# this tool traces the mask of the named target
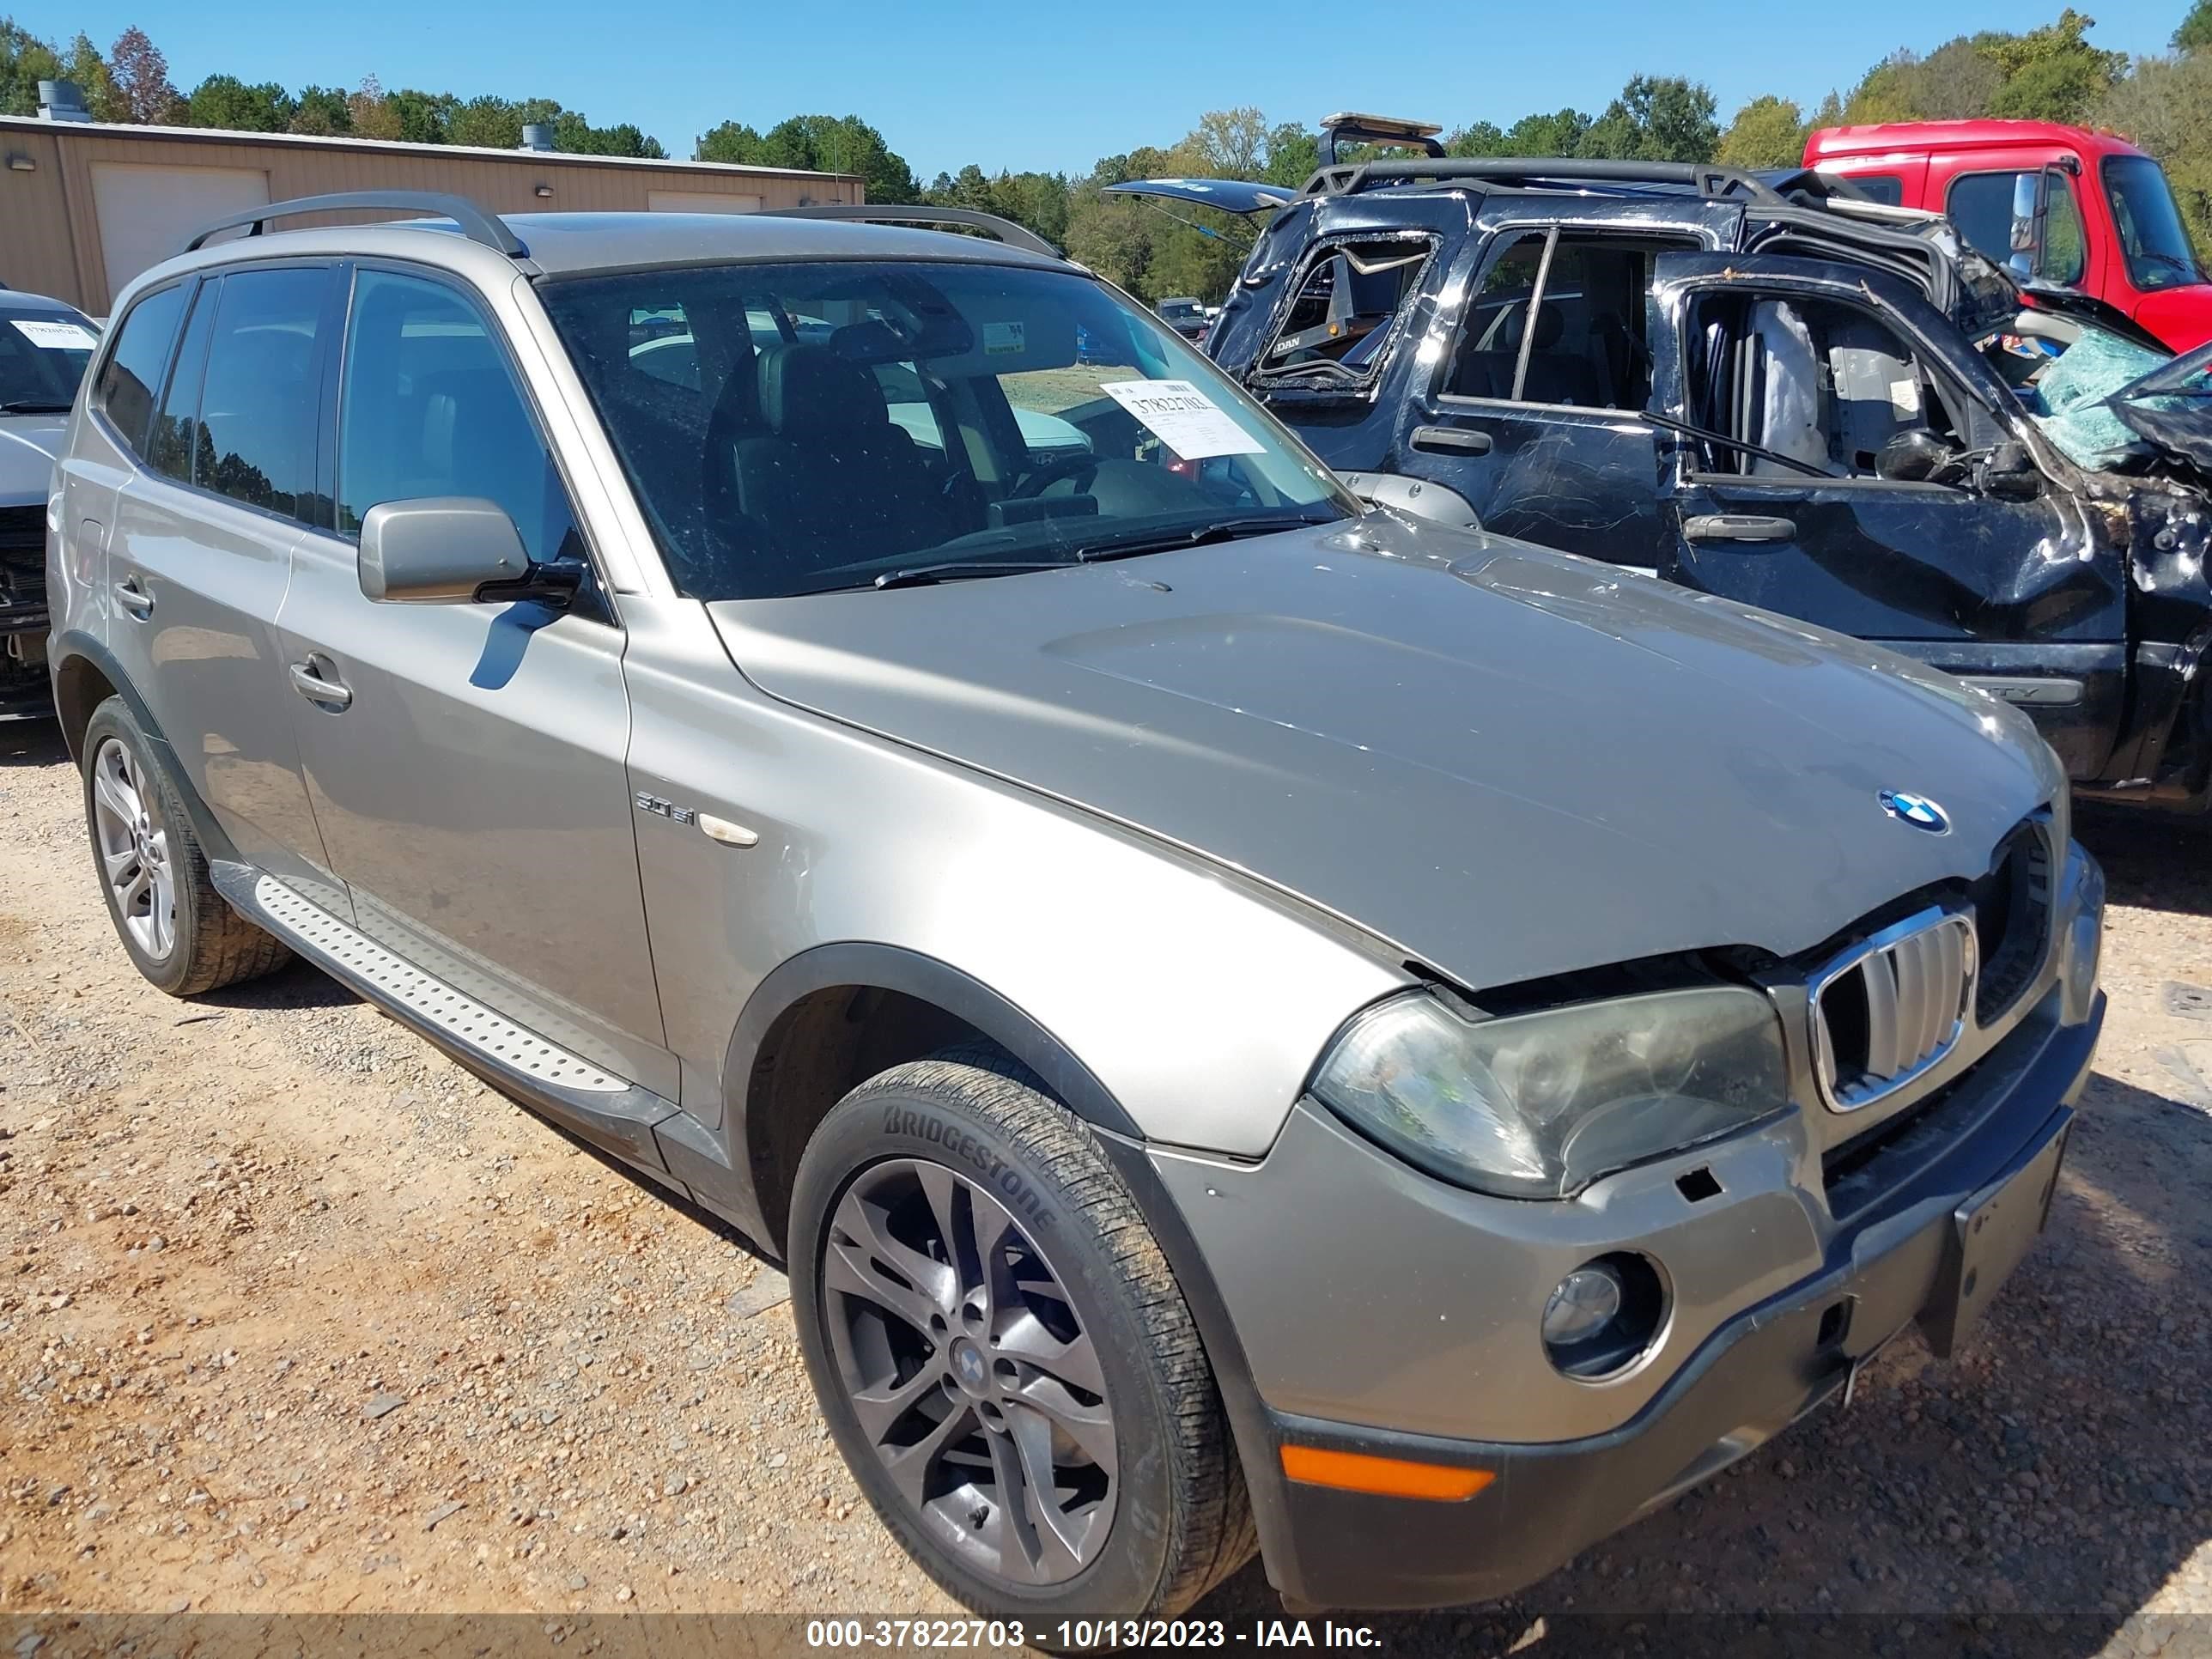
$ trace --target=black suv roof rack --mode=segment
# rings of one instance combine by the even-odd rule
[[[452,219],[466,239],[513,258],[526,257],[528,249],[501,218],[462,197],[433,191],[373,191],[331,194],[278,202],[229,216],[204,226],[186,243],[183,252],[198,251],[213,235],[228,229],[248,226],[248,236],[259,236],[271,220],[319,212],[391,210]]]
[[[1665,185],[1693,187],[1702,197],[1745,199],[1774,206],[1785,199],[1772,186],[1746,170],[1714,164],[1565,158],[1467,158],[1375,161],[1319,168],[1300,192],[1307,197],[1353,194],[1368,189],[1420,181],[1482,183],[1503,188],[1535,188],[1556,185]]]
[[[988,231],[1008,246],[1054,258],[1065,258],[1060,250],[1022,225],[1001,216],[974,210],[916,205],[833,204],[768,210],[762,216],[918,225],[955,225]]]

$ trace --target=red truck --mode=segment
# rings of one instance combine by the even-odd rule
[[[2113,133],[2038,121],[1980,119],[1856,125],[1815,130],[1808,137],[1803,164],[1847,179],[1880,201],[1947,213],[1967,242],[2024,279],[2075,287],[2113,306],[2178,352],[2212,341],[2212,278],[2197,258],[2165,174],[2156,161]]]

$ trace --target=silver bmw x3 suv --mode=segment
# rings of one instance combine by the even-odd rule
[[[1364,509],[1297,441],[1145,308],[1009,226],[1001,240],[817,216],[489,216],[459,200],[383,199],[434,219],[359,227],[205,236],[125,294],[72,415],[48,512],[52,677],[120,945],[155,985],[186,996],[305,957],[532,1109],[727,1220],[789,1263],[799,1334],[829,1427],[884,1522],[955,1597],[1057,1644],[1073,1620],[1179,1611],[1258,1550],[1285,1597],[1316,1607],[1461,1603],[1518,1588],[1841,1393],[1870,1353],[1916,1322],[1939,1353],[1960,1341],[2039,1231],[2099,1029],[2100,872],[2069,837],[2065,781],[2048,748],[2005,706],[1880,649],[1574,557]]]

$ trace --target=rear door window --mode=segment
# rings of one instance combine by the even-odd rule
[[[201,392],[192,483],[252,507],[311,524],[323,523],[327,505],[315,492],[323,319],[332,274],[327,267],[283,267],[232,270],[224,276],[213,317]]]
[[[144,295],[133,305],[120,325],[116,342],[102,369],[96,390],[97,404],[116,431],[134,451],[143,450],[164,369],[183,312],[187,288],[179,284]]]
[[[212,476],[213,457],[200,455],[198,413],[208,346],[221,289],[220,278],[204,283],[198,290],[147,447],[147,459],[155,471],[179,483],[192,483],[196,467]]]
[[[1687,240],[1559,234],[1534,230],[1506,242],[1493,254],[1468,304],[1443,390],[1448,397],[1583,408],[1643,409],[1648,401],[1650,363],[1649,302],[1654,259],[1662,251],[1695,245]]]

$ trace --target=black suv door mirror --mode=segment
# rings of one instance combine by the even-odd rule
[[[2001,441],[1993,447],[1983,467],[1981,483],[1984,492],[1995,498],[2014,501],[2033,501],[2042,493],[2043,478],[2023,444],[2015,440]]]
[[[1923,481],[1951,459],[1953,452],[1943,441],[1924,428],[1912,428],[1894,434],[1877,454],[1875,463],[1876,476],[1889,481]]]
[[[506,511],[489,499],[460,497],[435,497],[378,504],[364,515],[360,533],[358,569],[360,589],[369,600],[399,603],[474,603],[481,598],[520,598],[532,585],[532,569],[519,530]]]

